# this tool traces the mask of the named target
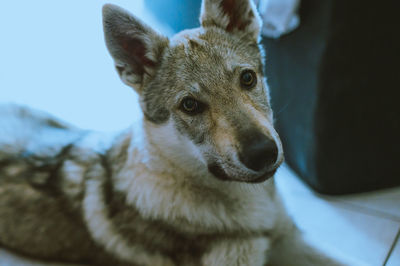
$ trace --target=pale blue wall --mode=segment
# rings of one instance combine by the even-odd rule
[[[172,32],[158,24],[150,14],[144,10],[142,1],[134,0],[107,1],[99,0],[70,0],[66,1],[42,0],[29,1],[13,0],[1,1],[0,8],[0,102],[15,102],[25,104],[48,111],[81,127],[104,130],[117,130],[125,127],[140,114],[135,93],[120,81],[104,44],[102,28],[101,8],[104,3],[110,2],[115,3],[127,9],[154,27],[168,35]]]

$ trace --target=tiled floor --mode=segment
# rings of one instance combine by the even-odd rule
[[[348,265],[355,266],[363,265],[368,266],[400,266],[400,188],[351,196],[329,197],[319,195],[310,190],[285,164],[278,172],[276,176],[277,186],[289,211],[298,225],[304,232],[310,242],[332,256],[339,258]],[[0,249],[0,266],[37,266],[46,264],[26,260]]]
[[[350,265],[391,266],[400,266],[400,188],[383,191],[347,196],[334,197],[318,195],[309,189],[287,166],[283,166],[277,174],[276,181],[289,211],[299,226],[309,237],[310,241],[332,255],[340,257]]]
[[[397,240],[395,246],[394,244],[393,249],[391,253],[391,256],[389,256],[387,261],[386,266],[399,266],[400,264],[400,240],[399,238],[400,234],[398,234]]]

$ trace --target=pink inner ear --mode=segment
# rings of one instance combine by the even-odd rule
[[[128,56],[129,63],[133,70],[139,74],[142,75],[145,71],[144,65],[145,66],[149,67],[153,67],[155,66],[155,62],[154,62],[145,56],[146,54],[146,48],[142,41],[141,40],[136,38],[131,38],[133,39],[127,39],[122,41],[121,45],[123,49]]]
[[[250,25],[254,16],[254,15],[251,9],[249,11],[248,2],[244,1],[236,0],[223,0],[221,3],[221,7],[226,14],[228,15],[229,19],[229,23],[226,28],[226,31],[230,32],[236,29],[241,31],[246,29],[246,27]]]

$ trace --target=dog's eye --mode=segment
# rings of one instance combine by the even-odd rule
[[[200,105],[198,101],[191,97],[185,97],[181,102],[181,109],[185,112],[189,114],[195,114],[200,112]]]
[[[243,88],[248,89],[252,88],[256,85],[257,81],[257,79],[256,75],[254,71],[247,69],[249,70],[244,70],[241,74],[240,79],[240,83]]]

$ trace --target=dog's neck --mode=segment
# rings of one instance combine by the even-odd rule
[[[137,208],[144,218],[155,219],[160,219],[171,224],[180,224],[180,230],[199,232],[201,227],[204,233],[241,230],[250,231],[265,231],[273,228],[275,221],[264,216],[276,208],[271,206],[274,195],[274,185],[272,179],[257,185],[241,183],[220,181],[210,175],[207,170],[200,167],[202,162],[196,164],[189,161],[197,159],[191,154],[175,155],[165,151],[170,143],[161,143],[166,138],[159,138],[159,132],[142,120],[138,125],[133,126],[131,134],[126,133],[114,146],[121,150],[113,154],[123,154],[122,148],[126,150],[124,163],[119,168],[114,170],[114,182],[116,190],[126,195],[126,203]],[[240,218],[231,219],[237,211],[243,214]],[[277,216],[273,213],[271,217]]]

